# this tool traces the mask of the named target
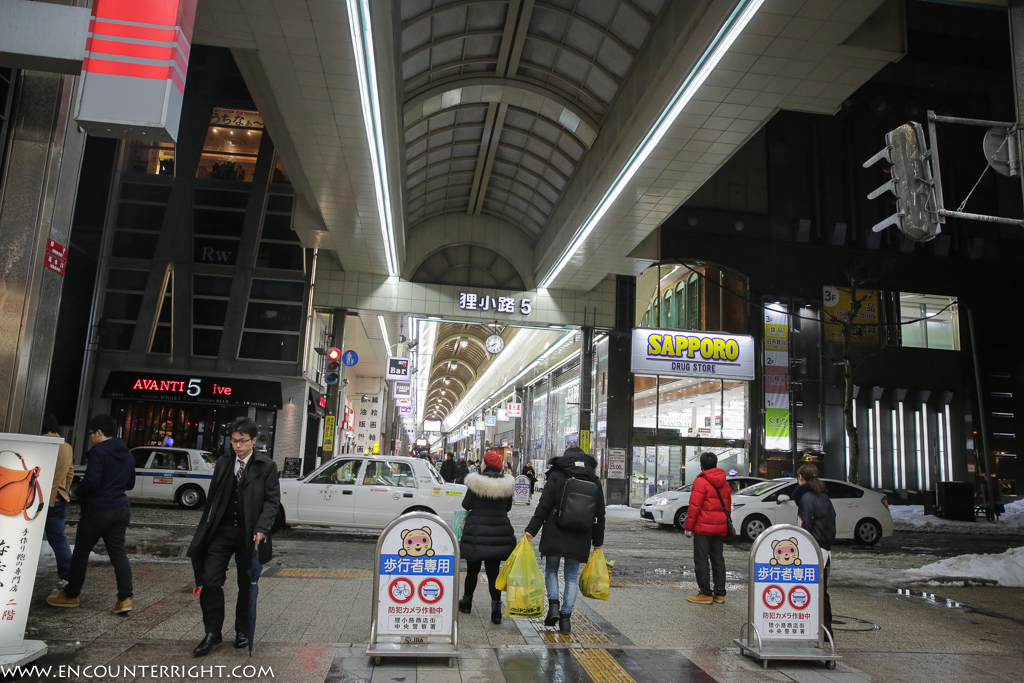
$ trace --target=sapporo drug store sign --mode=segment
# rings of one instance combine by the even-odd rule
[[[799,527],[791,525],[776,525],[759,536],[752,552],[751,622],[762,640],[805,640],[818,641],[822,609],[821,592],[821,564],[819,548],[812,536]]]
[[[409,643],[450,642],[454,629],[454,618],[457,589],[456,583],[459,559],[457,543],[451,530],[438,516],[422,513],[412,513],[395,520],[384,532],[378,542],[375,617],[375,636],[401,636],[391,642]]]

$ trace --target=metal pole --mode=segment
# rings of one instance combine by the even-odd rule
[[[987,428],[979,359],[973,320],[972,308],[968,306],[967,313],[969,332],[972,350],[972,354],[979,414],[979,427],[982,441],[984,472],[984,486],[985,500],[990,519],[994,519],[995,509],[995,495],[998,491],[992,484],[992,467],[990,462],[991,454],[988,443]]]
[[[946,217],[955,217],[970,220],[974,220],[982,222],[1005,224],[1024,227],[1024,220],[964,212],[941,209],[936,212],[939,216]]]

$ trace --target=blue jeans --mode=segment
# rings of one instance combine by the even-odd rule
[[[578,594],[578,581],[581,563],[574,559],[565,557],[564,578],[565,587],[560,608],[561,614],[571,614]],[[559,556],[545,556],[545,583],[548,600],[558,600],[558,574],[559,566],[563,558]]]
[[[65,534],[65,526],[68,503],[58,495],[54,506],[48,508],[44,529],[47,540],[54,552],[56,559],[58,578],[67,581],[70,572],[71,550]]]

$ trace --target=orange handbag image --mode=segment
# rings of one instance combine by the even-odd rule
[[[23,471],[8,468],[0,466],[0,514],[12,517],[22,513],[27,521],[35,520],[46,504],[38,479],[40,471],[39,466],[29,470],[22,456],[14,451],[6,450],[0,451],[0,455],[7,453],[13,453],[21,462]],[[29,511],[36,502],[37,496],[39,501],[33,516],[29,517]]]

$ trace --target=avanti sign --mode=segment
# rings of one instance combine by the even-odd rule
[[[639,374],[686,377],[697,376],[751,381],[754,377],[754,345],[752,337],[745,335],[726,335],[701,332],[640,328],[635,328],[632,337],[632,373]]]

